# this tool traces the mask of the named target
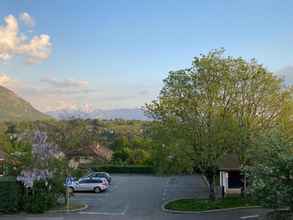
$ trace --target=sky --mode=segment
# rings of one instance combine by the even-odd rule
[[[247,59],[255,58],[270,70],[283,75],[288,82],[293,82],[293,1],[251,0],[207,0],[203,1],[185,0],[86,0],[82,1],[62,0],[39,1],[35,0],[1,0],[0,5],[0,85],[8,87],[27,100],[35,107],[44,112],[65,109],[81,109],[88,112],[94,109],[138,108],[157,97],[162,86],[162,80],[167,77],[169,71],[190,67],[193,57],[217,48],[226,48],[226,55],[241,56]]]

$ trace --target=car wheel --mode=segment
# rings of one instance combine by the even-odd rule
[[[97,186],[94,190],[95,193],[100,193],[101,191],[102,190],[98,187]]]

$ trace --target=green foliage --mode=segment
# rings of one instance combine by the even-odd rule
[[[20,192],[21,188],[19,184],[17,184],[15,177],[0,177],[0,212],[5,212],[9,213],[11,212],[15,212],[19,210],[19,206],[21,201],[21,196]]]
[[[124,148],[114,151],[113,155],[112,156],[112,162],[117,164],[126,164],[128,160],[130,157],[130,149],[128,148]]]
[[[106,121],[73,119],[66,121],[54,121],[16,122],[4,123],[0,124],[0,128],[4,127],[0,131],[0,146],[4,147],[13,152],[16,151],[10,146],[11,142],[8,138],[12,135],[16,135],[22,144],[31,144],[31,141],[34,135],[34,131],[38,130],[47,133],[48,137],[48,142],[57,144],[59,148],[65,155],[65,159],[68,160],[80,157],[96,156],[95,155],[92,147],[98,144],[101,146],[114,150],[114,154],[124,148],[130,148],[133,156],[130,163],[144,164],[149,163],[151,159],[149,157],[152,151],[151,144],[145,132],[146,127],[150,122],[131,121],[119,120]],[[121,163],[129,163],[125,158],[124,162],[118,162]],[[147,157],[141,161],[140,157]],[[116,159],[114,163],[118,163]]]
[[[265,216],[264,220],[292,220],[293,218],[293,213],[289,210],[277,210],[270,212]]]
[[[71,176],[78,178],[79,178],[87,174],[88,170],[87,172],[87,169],[84,169],[78,168],[77,169],[73,169],[71,172]]]
[[[154,170],[152,166],[148,166],[130,165],[123,166],[115,165],[104,165],[106,166],[101,166],[92,168],[93,171],[97,171],[113,173],[121,173],[138,174],[153,174],[154,172]]]
[[[48,133],[51,140],[53,140],[65,154],[68,160],[77,156],[87,156],[90,152],[90,146],[97,142],[97,132],[96,125],[90,124],[83,120],[79,119],[75,119],[67,121],[62,121],[58,123],[53,125]]]
[[[32,189],[23,189],[23,197],[22,202],[23,206],[23,210],[29,213],[42,213],[50,209],[55,206],[56,206],[57,202],[57,199],[54,190],[54,184],[48,182],[42,181],[35,181]]]
[[[254,60],[247,61],[242,58],[224,57],[224,50],[215,50],[199,57],[195,57],[190,68],[177,71],[171,71],[165,80],[159,98],[146,106],[146,112],[155,119],[152,137],[156,147],[165,148],[157,151],[163,153],[166,162],[171,157],[181,156],[173,166],[180,171],[181,167],[190,170],[195,168],[200,170],[206,175],[210,185],[210,198],[214,197],[213,181],[218,169],[218,161],[227,154],[231,152],[237,153],[242,164],[247,164],[247,156],[253,146],[258,135],[268,133],[272,128],[277,127],[287,104],[291,102],[291,91],[282,85],[282,81]],[[155,163],[165,165],[161,161]]]
[[[286,207],[290,207],[290,210],[293,211],[293,164],[292,143],[279,137],[273,136],[275,137],[270,138],[264,143],[267,147],[262,155],[262,159],[248,168],[249,178],[250,182],[250,190],[251,194],[255,196],[257,200],[261,202],[264,206],[269,207],[275,208]]]
[[[8,174],[13,175],[17,175],[19,172],[25,168],[31,167],[33,159],[32,154],[32,148],[31,144],[19,142],[20,141],[15,141],[11,140],[11,142],[10,147],[6,149],[6,161],[8,168]]]
[[[239,207],[243,207],[256,206],[257,204],[255,201],[250,198],[246,198],[238,197],[234,196],[236,197],[226,197],[223,199],[218,199],[214,201],[212,201],[205,199],[184,199],[173,201],[167,204],[165,208],[167,209],[183,211],[203,211],[219,209],[234,208]]]
[[[10,148],[10,141],[8,135],[6,134],[6,130],[7,128],[5,124],[1,124],[0,122],[0,150],[5,151],[5,150]]]
[[[143,149],[132,149],[134,150],[130,151],[130,155],[127,162],[131,165],[150,165],[152,164],[151,157],[150,153],[147,151]]]
[[[165,145],[157,147],[153,154],[153,162],[157,173],[162,174],[191,174],[195,171],[193,167],[194,163],[190,154],[194,154],[193,153],[192,151],[188,152],[189,149],[183,149],[181,148],[183,147],[178,144],[173,144],[175,145]]]
[[[152,162],[150,153],[143,149],[137,148],[139,149],[124,148],[114,151],[114,152],[112,156],[112,162],[115,164],[122,164],[127,165],[125,164],[134,165],[150,165]]]
[[[5,212],[9,213],[14,212],[25,211],[29,213],[42,213],[50,209],[55,206],[56,206],[58,197],[59,197],[58,190],[58,185],[61,186],[55,180],[47,182],[43,181],[36,181],[32,189],[28,189],[24,188],[21,184],[17,182],[15,177],[0,177],[0,201],[1,199],[0,208],[0,212]],[[62,189],[62,194],[64,191],[64,186]]]
[[[66,162],[54,156],[52,152],[49,152],[49,148],[55,146],[46,143],[45,139],[40,139],[47,136],[43,133],[38,133],[39,141],[35,143],[35,150],[33,154],[32,149],[32,144],[22,141],[14,132],[16,131],[10,127],[12,129],[8,129],[10,137],[10,147],[6,149],[6,163],[13,168],[11,173],[16,176],[20,174],[21,171],[26,170],[43,169],[48,170],[52,176],[52,179],[34,181],[32,189],[24,188],[24,185],[18,193],[21,202],[19,207],[14,207],[15,211],[22,210],[34,213],[41,213],[49,209],[55,205],[59,197],[64,194],[64,186],[63,186],[65,175]],[[15,179],[12,185],[16,184]]]

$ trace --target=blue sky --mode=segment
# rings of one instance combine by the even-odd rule
[[[167,75],[168,71],[189,67],[193,57],[216,48],[224,47],[229,55],[254,58],[274,72],[284,69],[289,73],[293,72],[293,12],[293,1],[246,0],[240,1],[224,0],[220,1],[168,0],[88,0],[82,1],[62,0],[39,1],[33,0],[2,0],[0,8],[0,26],[5,25],[4,18],[9,15],[13,15],[19,23],[19,32],[26,36],[28,43],[31,38],[45,34],[50,37],[51,50],[48,57],[28,64],[23,57],[34,56],[31,51],[16,54],[4,62],[0,63],[0,73],[11,79],[10,83],[6,81],[6,85],[31,102],[34,106],[43,111],[65,108],[77,108],[86,106],[92,108],[126,108],[139,107],[156,97],[162,85],[162,81]],[[22,24],[19,15],[25,12],[30,15],[34,22],[33,28]]]

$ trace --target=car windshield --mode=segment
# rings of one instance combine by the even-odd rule
[[[293,0],[0,0],[0,220],[193,220],[293,220]]]

